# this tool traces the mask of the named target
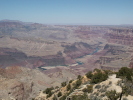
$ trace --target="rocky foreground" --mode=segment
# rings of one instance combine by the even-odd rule
[[[72,79],[77,76],[74,74],[72,74],[71,70],[70,70],[66,68],[66,69],[62,71],[61,68],[58,68],[58,72],[53,73],[52,75],[52,72],[49,76],[41,72],[40,70],[36,69],[32,69],[16,66],[13,66],[9,67],[5,68],[7,69],[0,68],[0,99],[5,100],[31,100],[31,98],[35,97],[40,91],[44,90],[48,87],[57,86],[59,86],[61,82]],[[54,77],[54,78],[51,76],[56,76],[57,78]],[[67,77],[69,74],[69,78]]]
[[[122,67],[118,72],[114,72],[107,70],[102,70],[96,69],[92,72],[88,72],[85,76],[81,77],[80,74],[77,78],[77,80],[71,80],[67,83],[68,82],[63,82],[60,87],[52,88],[47,88],[46,90],[42,91],[40,91],[40,94],[35,98],[32,99],[35,100],[132,100],[133,96],[133,82],[132,84],[133,78],[132,79],[133,74],[133,70],[125,67]]]

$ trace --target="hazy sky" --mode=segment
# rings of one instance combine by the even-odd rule
[[[14,20],[18,20],[28,22],[33,22],[51,24],[96,24],[108,25],[119,24],[133,24],[133,0],[0,0],[0,20],[7,19]]]

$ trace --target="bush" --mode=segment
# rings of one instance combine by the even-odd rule
[[[86,77],[91,79],[93,75],[91,71],[89,71],[86,75]]]
[[[56,86],[55,89],[58,89],[59,87],[60,86]]]
[[[62,96],[62,93],[60,92],[58,92],[58,97]]]
[[[71,85],[69,83],[67,86],[67,90],[68,92],[71,88]]]
[[[86,92],[88,92],[88,90],[89,89],[85,88],[81,91]]]
[[[66,85],[66,82],[62,82],[61,85],[63,87],[67,86]]]
[[[107,97],[111,100],[117,100],[120,96],[120,94],[118,92],[117,94],[115,90],[110,90],[112,91],[109,91],[105,93]]]
[[[65,95],[61,97],[60,100],[65,100],[67,96]]]
[[[52,91],[50,90],[53,90],[53,87],[49,88],[48,88],[44,91],[42,92],[48,94]]]
[[[108,76],[107,74],[100,72],[98,72],[94,74],[91,79],[91,83],[97,84],[97,83],[107,80]]]
[[[87,85],[87,88],[85,88],[81,91],[91,93],[93,89],[93,85]]]
[[[72,83],[73,81],[74,80],[70,80],[69,83]]]
[[[81,75],[78,75],[77,79],[81,79]]]
[[[108,74],[112,74],[115,73],[110,70],[103,70],[105,74],[110,75]]]
[[[133,71],[130,69],[126,67],[122,67],[117,73],[117,77],[125,77],[128,81],[132,81],[132,77],[131,76],[133,75]]]
[[[100,73],[101,71],[101,70],[96,68],[96,69],[93,70],[97,72]]]
[[[74,95],[72,96],[72,100],[88,100],[88,96],[84,93],[84,95]]]
[[[89,92],[90,94],[93,90],[93,85],[87,85],[88,94]]]
[[[47,98],[51,97],[52,96],[52,92],[51,91],[47,94]]]
[[[82,81],[81,80],[77,80],[74,86],[74,88],[77,88],[81,85]]]

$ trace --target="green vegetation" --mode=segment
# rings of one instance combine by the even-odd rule
[[[42,92],[48,94],[52,91],[51,90],[55,89],[52,87],[50,88],[48,88],[44,91]]]
[[[48,88],[44,91],[42,92],[47,94],[47,98],[52,96],[53,92],[52,94],[52,90],[55,88],[51,87],[52,88]]]
[[[117,77],[120,77],[125,78],[129,81],[132,81],[133,71],[133,69],[128,68],[126,67],[122,67],[117,73]]]
[[[110,90],[112,91],[108,91],[107,90],[106,95],[110,100],[116,100],[120,97],[120,93],[118,93],[114,90]]]
[[[67,96],[65,95],[64,95],[58,100],[65,100]]]
[[[85,88],[81,91],[91,93],[93,90],[93,85],[87,85],[87,88]]]
[[[88,92],[88,90],[89,89],[85,88],[81,91],[86,92]]]
[[[58,100],[58,99],[54,94],[53,100]]]
[[[58,97],[62,96],[62,93],[60,91],[58,94]]]
[[[103,70],[95,69],[93,72],[89,71],[86,75],[86,76],[88,79],[88,81],[84,81],[82,76],[80,75],[77,76],[77,80],[73,82],[73,80],[70,80],[68,84],[66,82],[62,82],[61,85],[62,87],[66,87],[67,92],[58,92],[56,96],[55,94],[53,97],[53,100],[57,100],[57,99],[61,100],[65,100],[67,96],[69,96],[74,90],[79,88],[80,85],[81,87],[82,81],[84,82],[83,84],[87,86],[87,87],[82,90],[84,92],[83,96],[82,94],[78,95],[74,95],[70,98],[73,100],[102,100],[102,98],[106,96],[110,99],[108,100],[118,100],[116,99],[122,100],[120,99],[124,96],[123,95],[127,96],[128,95],[133,95],[133,80],[132,82],[133,76],[133,69],[127,68],[128,67],[123,67],[117,72],[114,73],[118,76],[117,77],[123,79],[119,81],[117,85],[118,85],[122,88],[122,92],[121,93],[117,93],[115,90],[107,91],[107,88],[112,84],[114,84],[110,80],[108,85],[100,85],[96,83],[99,83],[103,81],[107,80],[109,74],[113,74],[114,72],[107,70]],[[54,94],[52,93],[53,87],[52,88],[48,88],[44,91],[43,92],[47,94],[47,98]],[[93,85],[96,84],[97,84],[94,89],[97,89],[98,92],[94,92],[93,94]],[[87,95],[89,93],[91,93],[89,97],[89,99]],[[99,92],[102,93],[100,96]],[[86,84],[88,84],[89,82],[89,85]],[[58,88],[60,87],[55,87]],[[126,100],[126,98],[124,99]],[[63,93],[65,94],[62,94]]]
[[[91,71],[89,71],[86,75],[86,77],[91,79],[93,75]]]
[[[75,84],[74,85],[75,90],[76,89],[81,85],[82,81],[81,80],[77,80]]]
[[[88,93],[91,93],[93,90],[93,85],[88,85],[87,87]]]
[[[86,75],[87,79],[88,78],[92,80],[90,82],[94,84],[96,84],[100,82],[105,81],[108,77],[108,76],[111,71],[107,70],[104,70],[102,71],[98,69],[94,69],[94,73],[95,72],[93,75],[91,71],[89,71]]]
[[[56,86],[55,89],[58,89],[59,87],[60,86]]]
[[[107,80],[108,76],[109,75],[104,72],[102,72],[98,70],[91,78],[91,83],[96,84],[103,81]]]
[[[51,97],[53,93],[51,91],[47,94],[47,98]]]
[[[62,82],[61,85],[63,87],[67,86],[66,85],[66,82]]]
[[[69,83],[67,86],[67,90],[68,92],[71,88],[71,85]]]
[[[89,100],[87,94],[84,93],[84,95],[74,95],[72,96],[72,100]]]
[[[78,75],[77,79],[81,79],[82,78],[81,75]]]
[[[72,83],[73,81],[74,80],[70,80],[69,83]]]
[[[94,68],[94,72],[96,72],[100,73],[101,71],[101,70],[96,68],[95,70]]]

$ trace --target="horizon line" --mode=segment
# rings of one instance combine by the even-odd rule
[[[5,19],[2,19],[1,21],[0,19],[0,22],[16,22],[29,23],[36,23],[46,25],[86,25],[99,26],[116,26],[114,25],[119,26],[121,25],[124,26],[126,25],[127,26],[132,26],[133,24],[98,24],[84,23],[47,23],[33,22],[28,21],[30,22],[26,21],[16,20]]]

